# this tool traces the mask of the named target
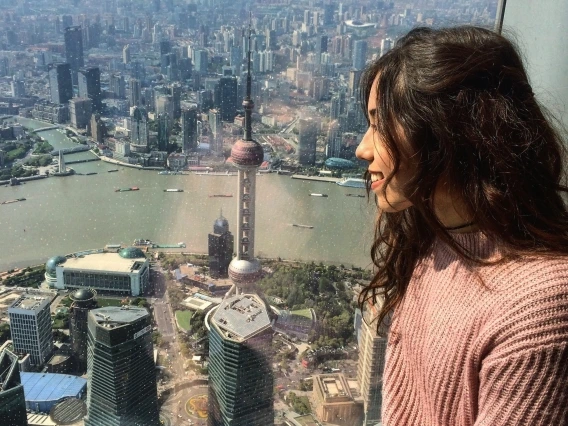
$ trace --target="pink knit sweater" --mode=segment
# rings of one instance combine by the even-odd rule
[[[432,254],[418,264],[403,300],[394,312],[387,350],[383,387],[383,426],[503,426],[507,425],[558,426],[568,425],[568,258],[530,258],[499,265],[477,267],[478,274],[466,266],[446,244],[437,240]],[[487,258],[497,257],[498,251],[482,233],[453,234],[458,242]]]

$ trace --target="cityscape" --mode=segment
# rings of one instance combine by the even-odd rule
[[[3,246],[16,248],[5,254],[0,273],[0,417],[2,425],[160,426],[381,425],[381,390],[387,329],[377,329],[375,305],[360,311],[357,296],[373,275],[367,251],[349,226],[371,229],[374,206],[367,198],[363,176],[365,165],[355,158],[355,150],[369,123],[360,106],[359,78],[367,63],[387,53],[401,36],[416,26],[475,25],[494,28],[498,10],[497,0],[332,1],[242,0],[105,0],[101,2],[26,0],[0,2],[0,208],[6,213]],[[339,225],[319,223],[317,218],[348,205]],[[274,199],[283,190],[295,201],[281,208]],[[62,232],[58,222],[81,224],[81,231]],[[352,213],[357,210],[370,210],[368,224]],[[153,231],[148,211],[153,211],[161,227]],[[185,208],[200,212],[200,221],[183,214]],[[59,194],[83,194],[79,200],[56,198]],[[47,192],[54,202],[35,202]],[[278,225],[278,216],[297,217]]]

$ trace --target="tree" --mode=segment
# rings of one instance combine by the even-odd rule
[[[5,341],[11,339],[10,326],[8,323],[1,323],[0,326],[0,344],[3,344]]]

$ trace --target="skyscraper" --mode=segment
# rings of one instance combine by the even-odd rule
[[[273,402],[272,398],[274,381],[271,370],[271,343],[273,331],[271,325],[270,310],[266,303],[256,294],[243,294],[243,290],[251,290],[262,273],[260,262],[254,256],[256,173],[263,160],[264,154],[262,146],[252,139],[251,117],[254,106],[251,95],[250,49],[247,53],[247,91],[243,106],[245,110],[245,139],[236,141],[231,152],[233,163],[238,168],[238,196],[236,246],[236,256],[230,263],[228,273],[234,285],[207,322],[210,330],[209,397],[209,426],[268,426],[274,424]]]
[[[123,51],[123,63],[125,64],[129,64],[131,60],[131,49],[129,44],[128,44],[124,46]]]
[[[131,111],[130,123],[131,127],[130,137],[131,141],[131,150],[134,152],[144,153],[148,151],[149,139],[149,130],[147,112],[143,107],[134,107]]]
[[[230,233],[228,220],[224,218],[221,211],[220,217],[214,222],[213,233],[208,234],[208,243],[209,263],[210,273],[212,277],[226,277],[228,273],[228,268],[232,259],[234,244],[234,236]]]
[[[355,40],[353,48],[353,61],[352,65],[355,70],[363,70],[366,64],[367,48],[367,40]]]
[[[209,126],[211,130],[210,149],[213,153],[221,154],[223,150],[223,124],[222,124],[220,111],[217,109],[210,109],[208,118],[209,122]]]
[[[0,418],[3,424],[11,426],[28,426],[24,390],[20,378],[18,362],[18,357],[7,349],[0,351]]]
[[[83,44],[82,37],[82,28],[79,26],[72,26],[65,28],[64,33],[65,48],[66,62],[69,63],[72,73],[73,82],[76,83],[78,70],[84,66]]]
[[[168,87],[170,94],[172,97],[173,119],[179,119],[181,116],[181,103],[182,87],[179,83],[175,83]]]
[[[67,63],[53,63],[48,65],[48,74],[51,98],[51,102],[57,104],[63,104],[69,101],[73,96],[72,79],[70,65]]]
[[[372,320],[378,316],[377,306],[369,303],[363,313],[364,320],[361,324],[359,347],[359,357],[357,371],[357,380],[359,388],[364,404],[364,413],[365,419],[363,425],[368,426],[376,425],[381,420],[382,398],[382,383],[387,341],[387,329],[383,326],[377,334],[377,324]]]
[[[298,139],[299,151],[299,161],[300,165],[315,165],[316,150],[317,138],[319,131],[317,122],[312,119],[300,119],[298,123],[299,125],[299,135]]]
[[[129,102],[131,107],[141,105],[141,87],[140,82],[138,79],[132,78],[129,81]]]
[[[87,400],[88,416],[85,420],[85,426],[130,426],[134,425],[159,426],[156,377],[151,334],[152,327],[149,313],[145,308],[133,307],[107,307],[88,311],[88,343],[87,350],[88,396]]]
[[[221,120],[232,122],[236,116],[237,108],[237,79],[233,76],[219,78],[218,91],[218,96],[216,96],[218,102],[217,106],[220,111]]]
[[[99,67],[91,67],[80,69],[78,73],[78,89],[79,97],[92,99],[92,111],[101,113],[103,106],[102,101],[102,95],[100,81],[100,71]]]
[[[195,150],[197,147],[197,108],[190,108],[188,109],[184,108],[181,112],[181,124],[182,138],[183,144],[182,149],[184,153],[188,153]]]
[[[119,73],[115,73],[110,75],[109,82],[109,89],[113,94],[115,98],[123,99],[126,97],[125,82],[124,76]]]
[[[41,366],[48,360],[53,348],[53,342],[50,309],[51,296],[47,295],[29,294],[25,294],[12,303],[8,310],[10,320],[12,341],[15,353],[22,354],[26,353],[30,354],[31,363],[37,366]]]
[[[91,118],[92,113],[91,100],[87,98],[74,98],[69,101],[69,108],[71,123],[72,126],[78,129],[85,129],[88,125]]]
[[[160,113],[157,117],[157,130],[158,136],[157,134],[158,150],[161,151],[167,151],[168,149],[170,130],[169,132],[170,123],[170,119],[168,115],[164,113]]]
[[[73,302],[70,309],[69,322],[69,331],[71,339],[71,343],[77,366],[78,373],[83,374],[87,369],[87,346],[88,324],[88,312],[96,307],[97,303],[95,299],[95,291],[86,288],[84,289],[79,289],[73,292],[70,297]]]

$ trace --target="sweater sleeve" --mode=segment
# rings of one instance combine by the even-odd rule
[[[546,271],[538,271],[552,280],[548,280],[540,275],[540,282],[536,285],[527,283],[526,290],[513,295],[493,323],[490,341],[479,372],[479,388],[477,414],[475,426],[568,426],[568,278],[565,265],[563,271],[552,278]]]

